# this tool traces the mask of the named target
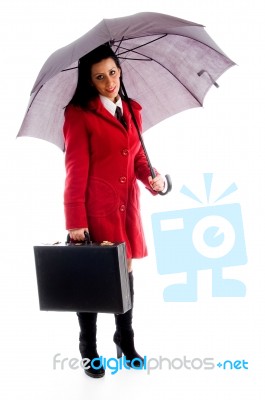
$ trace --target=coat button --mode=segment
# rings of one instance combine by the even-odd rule
[[[128,149],[124,148],[126,149],[123,149],[121,153],[122,153],[123,156],[128,156],[129,152]]]
[[[127,179],[125,176],[121,176],[123,177],[120,177],[120,183],[126,183]]]
[[[124,212],[126,208],[124,204],[120,206],[120,211],[123,212]]]

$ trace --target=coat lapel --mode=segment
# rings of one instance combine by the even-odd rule
[[[111,114],[104,106],[101,101],[99,97],[96,98],[90,101],[89,106],[89,110],[93,112],[110,123],[114,125],[122,131],[122,133],[128,133],[124,126],[118,121],[116,117]],[[131,122],[131,116],[127,106],[124,101],[123,103],[124,117],[126,121],[129,131],[129,127]]]

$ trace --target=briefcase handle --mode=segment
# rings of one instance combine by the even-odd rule
[[[92,243],[89,232],[85,231],[84,234],[85,236],[85,240],[81,242],[77,242],[75,241],[71,242],[70,234],[68,232],[66,243],[68,245],[72,244],[77,245],[87,244],[86,245],[92,244]]]

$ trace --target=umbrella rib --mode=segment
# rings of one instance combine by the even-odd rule
[[[42,88],[43,86],[42,84],[35,94],[29,106],[28,107],[27,113],[28,113],[36,97]]]
[[[132,49],[128,49],[124,48],[122,49],[124,50],[126,49],[126,51],[122,52],[116,55],[118,56],[118,57],[123,54],[130,52],[150,44],[163,38],[167,36],[167,34],[163,34],[163,35],[159,37],[149,41]],[[120,43],[117,50],[116,51],[120,48],[121,48],[121,45],[122,41],[128,40],[132,40],[129,38],[125,39],[123,38],[120,42]],[[136,38],[140,38],[142,37],[138,37]],[[141,36],[144,37],[146,36]]]
[[[130,49],[122,48],[127,50],[119,54],[124,54],[130,52],[132,52],[142,56],[146,58],[147,59],[136,59],[124,57],[119,57],[122,59],[128,60],[143,61],[153,61],[160,65],[160,66],[168,71],[174,78],[178,80],[183,87],[189,92],[198,103],[202,106],[202,104],[200,100],[187,88],[187,86],[182,83],[177,76],[176,76],[167,68],[162,64],[156,60],[139,52],[135,51],[137,49],[158,40],[163,38],[167,36],[169,34],[164,34],[164,35],[157,38],[144,44],[138,46],[132,49]],[[219,54],[228,59],[228,57],[220,51],[217,50],[208,44],[206,44],[203,42],[199,40],[195,40],[194,38],[188,36],[180,35],[176,35],[178,36],[182,36],[198,42]],[[214,80],[207,70],[201,70],[196,74],[200,77],[204,72],[207,73],[213,84],[215,86],[218,88],[220,86]],[[123,41],[128,40],[130,40],[130,38],[126,38],[128,39],[123,39]],[[121,44],[121,42],[120,41],[119,48]]]
[[[61,72],[70,71],[68,70],[78,69],[78,66],[74,67],[73,67],[61,70]]]
[[[116,51],[117,52],[119,48],[121,48],[126,51],[120,52],[122,53],[117,54],[118,57],[122,59],[140,61],[153,61],[155,62],[170,73],[191,95],[198,103],[201,107],[203,105],[202,103],[191,91],[184,83],[180,81],[180,79],[167,68],[162,64],[158,61],[135,50],[161,39],[162,39],[168,35],[166,33],[158,38],[152,40],[148,42],[141,45],[137,46],[132,49],[127,49],[123,47],[121,47],[122,42],[125,40],[130,40],[129,38],[124,40],[124,36],[119,42],[119,43],[118,47]],[[128,53],[131,52],[139,55],[146,58],[147,59],[135,59],[123,57],[120,57],[120,55]],[[200,76],[199,74],[196,75]]]
[[[196,42],[200,43],[205,46],[219,54],[229,60],[228,56],[226,54],[225,55],[221,49],[218,50],[211,45],[204,42],[202,40],[196,39],[193,37],[186,34],[187,35],[185,35],[178,33],[166,33],[153,41],[158,40],[164,37],[169,35],[182,37],[190,39]],[[152,41],[150,41],[145,44],[141,45],[141,47],[145,46],[147,44],[152,43]],[[145,35],[141,36],[138,36],[133,39],[146,37]],[[125,41],[127,41],[132,39],[133,38],[126,38],[122,40]],[[138,47],[134,48],[137,49]],[[113,43],[115,42],[114,40]]]
[[[119,39],[119,43],[115,51],[115,53],[116,55],[119,50],[122,43],[124,39],[124,35],[121,39],[120,41]],[[115,41],[111,42],[114,43],[114,42]]]
[[[115,54],[116,54],[118,58],[126,60],[132,60],[149,61],[153,61],[153,59],[152,58],[141,53],[135,51],[135,49],[139,48],[139,46],[133,49],[128,49],[124,47],[121,47],[121,43],[119,44],[119,48],[121,48],[127,51],[125,51],[121,53],[117,54],[117,48]],[[122,57],[119,55],[125,54],[130,52],[132,52],[140,55],[145,58],[139,59],[127,57]]]
[[[158,61],[154,59],[152,60],[155,62],[170,73],[184,88],[188,91],[191,95],[200,105],[201,107],[202,105],[202,104],[200,100],[196,97],[186,85],[182,82],[181,81],[175,74],[162,64]]]
[[[145,59],[137,58],[123,57],[119,57],[119,59],[127,60],[140,61],[152,61],[154,60],[150,58],[148,59],[149,58]]]
[[[149,57],[149,60],[133,59],[131,60],[148,61],[153,61],[169,72],[185,89],[189,92],[194,99],[198,102],[201,107],[202,105],[202,104],[200,100],[196,97],[186,85],[184,85],[184,83],[180,81],[181,80],[166,67],[158,61],[153,58]],[[139,52],[132,50],[131,51],[144,57],[148,57],[143,54]],[[126,59],[128,59],[127,57]]]

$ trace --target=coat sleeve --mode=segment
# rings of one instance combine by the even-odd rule
[[[66,224],[66,229],[89,228],[88,226],[85,202],[88,175],[89,171],[89,136],[86,127],[84,115],[82,110],[72,106],[68,106],[65,113],[64,131],[65,143],[65,162],[66,174],[64,196],[64,205]]]

